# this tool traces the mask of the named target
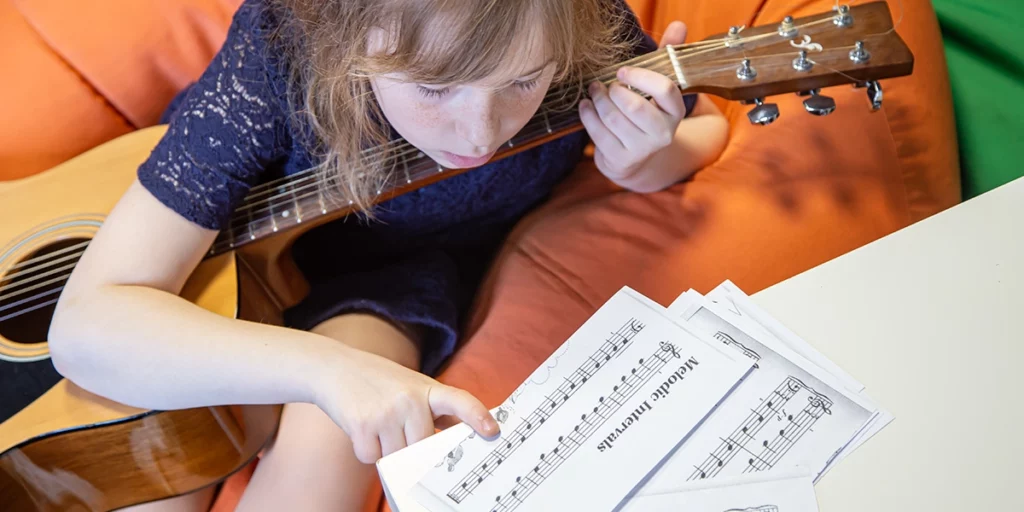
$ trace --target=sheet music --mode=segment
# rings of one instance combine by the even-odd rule
[[[832,460],[873,418],[876,406],[847,388],[845,383],[804,358],[785,345],[765,336],[762,331],[731,324],[726,308],[692,292],[674,303],[670,313],[679,316],[691,330],[704,333],[735,352],[756,362],[754,370],[701,426],[643,486],[644,491],[667,487],[680,480],[692,481],[767,471],[780,467],[802,466],[812,469],[817,477],[827,468]]]
[[[680,485],[678,491],[656,494],[644,494],[631,499],[626,509],[647,512],[819,512],[811,474],[803,467],[794,469],[744,475],[739,477],[725,477],[702,481],[697,485]]]
[[[463,437],[412,489],[410,494],[430,511],[500,511],[550,509],[611,510],[688,435],[751,370],[753,361],[708,338],[701,338],[664,314],[665,310],[625,287],[607,302],[498,408],[503,431],[499,439],[487,440],[474,435]]]
[[[755,304],[751,299],[730,281],[726,281],[707,294],[707,299],[717,304],[725,304],[728,320],[739,325],[744,325],[753,330],[759,330],[762,338],[786,345],[844,381],[850,389],[856,392],[868,403],[874,403],[865,389],[864,385],[855,380],[833,362],[817,351],[808,343]],[[854,437],[846,448],[826,467],[821,476],[894,420],[894,416],[886,409],[878,407],[875,417]]]

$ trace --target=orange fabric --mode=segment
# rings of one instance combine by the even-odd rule
[[[15,179],[48,169],[84,151],[134,129],[155,124],[162,110],[182,87],[199,76],[222,43],[232,14],[242,0],[170,0],[158,2],[140,2],[136,0],[108,0],[101,2],[68,2],[57,0],[0,0],[0,42],[6,50],[0,56],[0,67],[9,73],[0,84],[0,107],[5,123],[0,129],[0,180]]]
[[[769,99],[779,104],[783,116],[770,127],[751,126],[745,117],[748,107],[729,102],[725,110],[732,127],[729,146],[718,161],[685,182],[655,194],[641,195],[615,189],[590,165],[584,165],[554,195],[554,199],[524,220],[510,237],[481,290],[467,329],[467,339],[441,376],[441,381],[473,392],[489,406],[496,406],[609,297],[626,284],[665,305],[688,287],[705,293],[726,278],[751,294],[956,204],[960,196],[952,106],[939,32],[928,0],[901,0],[906,12],[898,31],[914,52],[917,64],[913,76],[884,81],[885,100],[882,112],[870,113],[863,91],[846,86],[823,90],[839,104],[836,113],[820,119],[802,112],[801,98],[791,95]],[[753,25],[829,9],[834,1],[734,0],[726,11],[717,0],[693,0],[685,2],[660,1],[655,7],[653,33],[675,18],[689,22],[691,42],[726,30],[730,24]],[[898,19],[900,1],[892,1],[890,7]]]

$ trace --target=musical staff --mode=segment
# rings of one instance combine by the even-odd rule
[[[581,415],[580,422],[570,431],[558,437],[557,444],[553,449],[540,455],[536,466],[526,474],[516,477],[513,488],[504,494],[497,496],[491,512],[510,512],[516,508],[586,441],[615,413],[655,375],[659,373],[669,361],[680,356],[677,348],[669,342],[661,342],[658,349],[649,357],[640,359],[635,367],[626,375],[621,376],[620,382],[613,387],[609,395],[600,397],[590,413]]]
[[[530,412],[510,434],[502,436],[501,441],[496,447],[447,493],[448,497],[457,503],[461,502],[489,477],[498,467],[533,435],[537,432],[541,425],[586,384],[611,359],[618,356],[643,329],[644,325],[635,318],[631,318],[610,335],[568,378],[567,376],[555,391],[545,396],[543,403]]]
[[[745,468],[744,473],[769,469],[779,462],[782,458],[811,428],[824,414],[831,414],[832,400],[820,393],[805,385],[797,379],[790,377],[793,381],[797,382],[802,388],[809,392],[808,403],[795,418],[791,415],[787,417],[788,424],[782,427],[772,441],[765,440],[762,444],[762,450],[756,462],[752,462]]]
[[[688,477],[688,481],[711,478],[718,474],[734,460],[742,460],[736,456],[742,452],[748,455],[744,472],[770,469],[809,428],[813,421],[807,422],[807,416],[815,413],[809,409],[826,409],[832,404],[828,398],[808,387],[796,377],[787,376],[785,380],[766,397],[761,400],[761,404],[750,412],[744,421],[725,438],[720,438],[721,442],[718,446]],[[809,400],[822,404],[820,408],[806,408],[795,419],[793,415],[783,413],[783,408],[800,390],[806,390],[810,395]],[[756,445],[752,450],[749,446],[766,426],[773,423],[783,423],[776,438],[769,442],[764,440],[758,453]],[[806,424],[806,428],[793,428]]]

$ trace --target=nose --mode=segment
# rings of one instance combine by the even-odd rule
[[[501,133],[501,121],[494,94],[487,92],[479,92],[474,94],[464,103],[462,111],[459,115],[456,124],[458,135],[475,147],[472,149],[479,154],[485,154],[497,144]]]

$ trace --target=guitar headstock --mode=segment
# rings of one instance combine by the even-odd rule
[[[852,7],[844,5],[827,12],[796,19],[789,17],[772,24],[742,29],[734,27],[727,33],[712,36],[700,42],[674,48],[685,84],[684,92],[703,92],[727,99],[758,105],[750,112],[750,121],[756,124],[770,124],[779,114],[777,106],[762,102],[769,96],[795,92],[809,96],[803,104],[809,113],[826,116],[835,109],[835,101],[819,93],[821,88],[851,83],[866,89],[870,108],[876,110],[881,107],[882,93],[878,80],[907,75],[913,71],[913,54],[894,29],[891,15],[886,2],[874,2]]]

